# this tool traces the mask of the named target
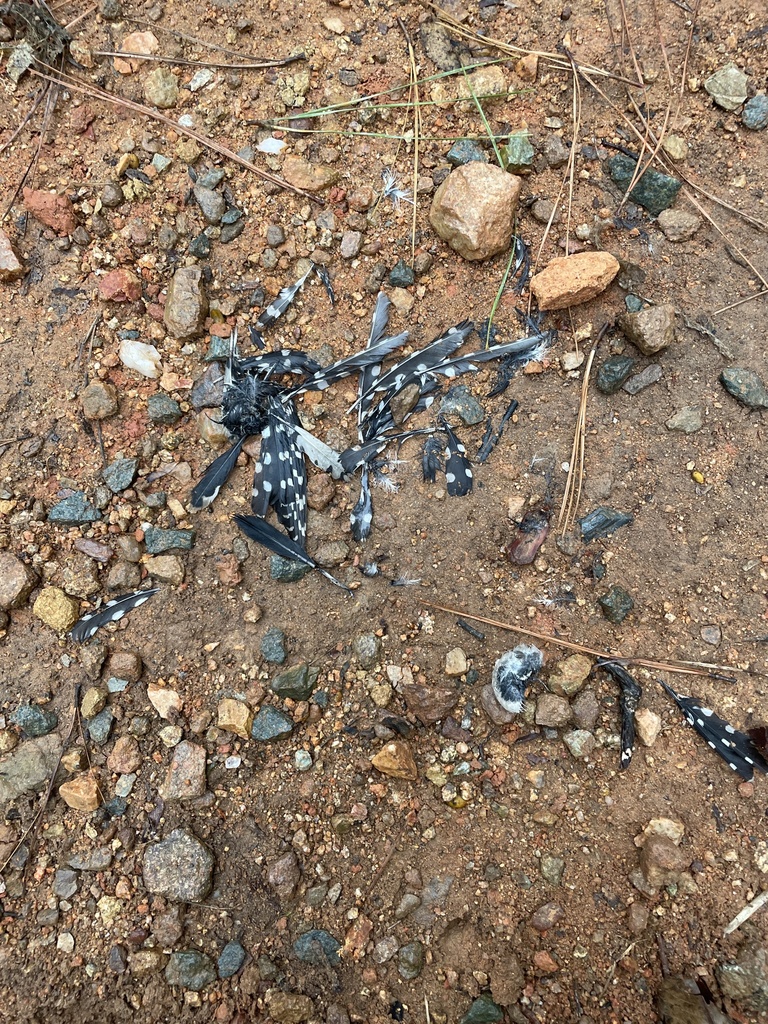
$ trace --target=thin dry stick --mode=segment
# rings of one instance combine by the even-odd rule
[[[203,134],[180,124],[152,108],[111,94],[95,87],[85,86],[71,76],[62,74],[58,78],[32,68],[30,72],[47,81],[64,88],[82,93],[86,95],[133,111],[141,115],[168,125],[177,132],[195,140],[203,146],[245,168],[260,177],[320,205],[325,205],[325,199],[292,185],[284,179],[265,171],[227,147]]]
[[[601,330],[589,354],[583,378],[579,408],[566,483],[558,521],[558,528],[562,527],[562,533],[566,535],[573,526],[578,509],[584,477],[586,414],[589,381],[596,350],[605,331]],[[576,468],[578,458],[578,471]]]
[[[752,301],[758,298],[768,295],[768,289],[764,289],[763,291],[757,292],[730,304],[713,311],[712,315],[715,316],[736,307]]]
[[[10,147],[31,119],[40,103],[47,93],[51,86],[47,85],[42,87],[29,109],[20,123],[7,140],[0,145],[0,154]]]
[[[725,938],[738,928],[749,919],[768,902],[768,890],[765,890],[756,897],[741,910],[731,921],[724,930],[723,934]]]
[[[403,21],[398,17],[398,23],[407,41],[411,74],[411,94],[413,98],[414,149],[413,170],[413,184],[412,221],[411,232],[412,254],[411,258],[412,264],[415,257],[415,252],[417,217],[419,162],[419,142],[421,123],[421,117],[419,96],[418,73],[414,49],[410,35]]]
[[[286,58],[255,63],[222,63],[198,61],[186,59],[169,57],[164,55],[144,54],[125,51],[100,51],[93,51],[94,56],[125,58],[166,63],[173,65],[226,70],[252,70],[285,66],[289,64],[306,58],[304,54],[300,54]]]
[[[422,600],[423,605],[454,615],[513,632],[535,639],[602,659],[608,659],[619,662],[671,673],[688,674],[707,676],[713,673],[730,673],[744,670],[737,667],[701,662],[677,661],[664,662],[632,656],[626,656],[616,652],[606,652],[556,636],[532,630],[528,628],[472,614],[462,610]],[[722,678],[734,681],[731,675],[726,675]]]

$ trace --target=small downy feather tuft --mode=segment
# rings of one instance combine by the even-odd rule
[[[240,529],[248,538],[253,540],[279,556],[289,560],[297,561],[311,568],[316,569],[332,583],[351,594],[351,590],[324,569],[313,559],[309,556],[303,547],[279,531],[265,520],[259,517],[236,514],[233,518]]]
[[[82,616],[71,630],[70,636],[73,641],[81,643],[92,637],[100,627],[121,620],[127,613],[143,604],[158,592],[159,588],[140,590],[123,595],[108,602],[100,609]]]
[[[517,714],[522,710],[525,697],[531,684],[543,666],[543,654],[534,644],[521,644],[513,649],[504,653],[495,663],[491,683],[495,698],[502,708],[511,714]]]
[[[679,707],[688,723],[706,742],[711,749],[728,764],[730,768],[746,781],[752,781],[755,768],[768,775],[768,763],[748,735],[737,730],[710,709],[703,706],[696,698],[681,696],[660,678],[658,682]]]

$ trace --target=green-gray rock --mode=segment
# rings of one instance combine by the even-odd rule
[[[339,961],[339,952],[341,945],[330,933],[323,929],[312,929],[299,937],[293,944],[293,951],[300,961],[317,966],[323,966],[327,964],[338,965]]]
[[[747,102],[742,113],[742,123],[749,129],[755,131],[762,130],[768,127],[768,96],[761,94],[753,97]]]
[[[183,414],[179,404],[169,396],[163,393],[157,393],[150,396],[147,401],[147,410],[150,421],[166,425],[171,425],[178,421]]]
[[[230,941],[223,949],[217,961],[217,966],[219,977],[223,979],[234,976],[244,964],[248,954],[241,944],[235,941]]]
[[[702,427],[704,421],[701,409],[697,407],[686,406],[675,413],[670,419],[666,421],[666,425],[669,430],[682,432],[688,434],[694,433]]]
[[[281,664],[285,661],[286,653],[284,646],[285,638],[285,633],[278,627],[270,627],[260,642],[260,650],[266,661],[276,664]]]
[[[230,351],[230,338],[224,338],[212,335],[207,353],[204,357],[204,362],[224,362],[228,359]]]
[[[103,470],[102,477],[105,483],[114,495],[130,487],[134,480],[137,472],[138,462],[136,459],[118,459]]]
[[[254,719],[251,731],[251,737],[255,740],[261,742],[269,742],[289,736],[293,728],[293,724],[290,718],[282,712],[268,705],[261,708]]]
[[[532,169],[535,153],[526,133],[518,133],[511,135],[506,145],[501,148],[500,152],[504,169],[515,174],[528,174]]]
[[[540,861],[540,871],[543,878],[553,886],[560,886],[565,866],[565,862],[563,858],[548,854],[543,854]]]
[[[456,385],[450,389],[441,403],[440,410],[443,414],[457,416],[465,425],[475,425],[484,421],[485,415],[483,408],[470,392],[466,385]]]
[[[283,699],[287,698],[297,701],[308,700],[314,690],[320,670],[304,663],[293,667],[277,675],[272,681],[270,685],[274,693]]]
[[[460,1019],[460,1024],[493,1024],[503,1019],[503,1010],[487,995],[483,995],[474,1000],[466,1014]]]
[[[682,183],[677,179],[649,168],[641,176],[629,193],[629,199],[642,206],[654,216],[658,216],[662,211],[671,206],[680,190]],[[630,185],[638,161],[620,152],[609,159],[607,165],[611,178],[624,190]]]
[[[145,546],[148,553],[154,555],[175,550],[190,550],[194,544],[195,533],[194,529],[167,529],[151,526],[145,531]]]
[[[380,658],[382,646],[379,638],[374,633],[367,633],[358,635],[354,640],[352,646],[353,652],[362,669],[369,669],[376,665]]]
[[[210,255],[211,249],[211,240],[205,232],[201,232],[191,240],[188,247],[188,253],[198,259],[205,259]]]
[[[88,724],[88,733],[93,742],[98,745],[102,745],[107,742],[114,722],[114,714],[109,708],[105,708],[91,719]]]
[[[614,355],[605,360],[600,367],[596,376],[596,386],[603,394],[610,395],[618,392],[631,373],[636,361],[632,357],[621,355]]]
[[[57,716],[54,711],[49,711],[37,705],[22,705],[10,716],[9,721],[20,728],[28,737],[35,738],[42,737],[53,731],[59,722]]]
[[[101,520],[101,513],[88,501],[84,492],[77,491],[51,508],[48,514],[48,521],[55,522],[67,525],[80,525]]]
[[[634,607],[634,602],[630,595],[620,586],[614,586],[604,595],[597,600],[606,619],[611,623],[620,624]]]
[[[768,391],[759,375],[754,371],[746,368],[728,367],[721,372],[720,381],[728,392],[741,403],[751,409],[759,410],[768,408]]]
[[[270,556],[270,575],[273,580],[284,582],[296,582],[302,579],[307,573],[311,571],[311,567],[301,562],[291,559],[287,559],[277,555]]]
[[[207,955],[197,950],[175,952],[171,954],[165,971],[165,980],[170,986],[174,986],[197,992],[216,981],[217,973],[213,963]]]
[[[400,947],[398,954],[398,971],[401,977],[406,980],[413,980],[419,976],[423,969],[425,961],[425,950],[422,942],[415,940]]]
[[[487,163],[489,158],[487,154],[477,142],[467,139],[460,139],[455,142],[446,155],[448,162],[454,166],[460,166],[468,163],[477,161]]]

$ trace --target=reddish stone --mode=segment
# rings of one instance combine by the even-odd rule
[[[23,272],[23,266],[14,252],[11,242],[7,235],[0,229],[0,281],[9,281],[18,278]]]
[[[109,273],[99,280],[99,297],[103,300],[117,302],[133,302],[141,298],[142,288],[140,280],[130,271],[126,269],[117,269]]]
[[[533,960],[535,968],[539,971],[545,974],[550,974],[555,973],[559,970],[559,966],[548,952],[544,950],[535,952]]]
[[[59,235],[67,235],[72,234],[77,226],[77,222],[73,206],[68,198],[41,190],[36,190],[25,187],[23,191],[24,203],[27,209],[42,223],[51,228]]]

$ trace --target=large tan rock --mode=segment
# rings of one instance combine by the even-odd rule
[[[619,270],[619,261],[608,252],[586,252],[553,259],[547,267],[531,279],[530,289],[541,310],[556,310],[587,302],[603,292],[611,283]]]
[[[675,308],[671,303],[645,308],[637,312],[622,315],[618,322],[621,329],[643,354],[651,356],[668,347],[675,339]]]
[[[34,572],[11,552],[0,552],[0,610],[4,611],[23,605],[35,585],[36,578]]]
[[[174,338],[185,339],[193,337],[201,333],[208,310],[208,303],[202,280],[202,269],[197,266],[180,267],[175,273],[168,287],[164,313],[164,321],[167,329]]]
[[[380,752],[371,759],[372,763],[381,773],[390,777],[405,779],[413,781],[417,778],[417,769],[413,754],[408,744],[401,740],[395,740],[385,745]]]
[[[100,796],[98,784],[93,775],[88,772],[60,785],[59,794],[66,804],[73,809],[88,812],[96,810],[100,803]]]
[[[54,587],[46,587],[38,596],[33,607],[33,613],[47,625],[59,632],[65,632],[73,627],[78,618],[79,610],[79,603],[64,593],[61,589]]]
[[[430,222],[437,235],[467,260],[483,260],[502,252],[509,247],[513,233],[515,216],[522,184],[522,179],[495,166],[473,161],[454,170],[437,189],[430,209]]]

